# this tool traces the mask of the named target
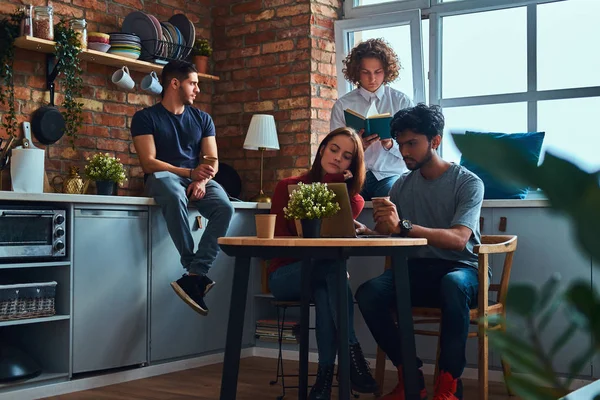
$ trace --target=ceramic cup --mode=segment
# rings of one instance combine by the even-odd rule
[[[113,73],[112,78],[112,82],[119,87],[123,89],[130,90],[134,88],[135,84],[133,80],[130,75],[129,70],[127,66],[123,66],[122,68],[118,70]]]
[[[155,71],[151,71],[151,73],[143,78],[140,85],[141,89],[148,92],[155,94],[161,94],[163,89],[159,81],[159,79]]]
[[[275,225],[276,219],[276,214],[255,214],[256,232],[258,238],[266,238],[270,239],[274,238]]]

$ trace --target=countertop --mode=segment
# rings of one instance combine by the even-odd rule
[[[9,191],[0,191],[0,201],[19,201],[67,203],[121,205],[141,205],[154,206],[156,204],[152,198],[144,197],[118,196],[107,196],[87,194],[83,195],[77,195],[54,193],[20,193]],[[508,208],[513,207],[517,208],[530,207],[549,207],[549,201],[540,197],[538,198],[519,200],[484,200],[483,205],[484,208]],[[232,203],[235,209],[255,209],[266,210],[270,209],[270,203],[260,203],[252,202],[234,201]],[[365,208],[372,208],[372,202],[369,201],[365,203]]]

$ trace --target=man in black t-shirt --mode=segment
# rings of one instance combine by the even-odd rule
[[[201,156],[218,157],[214,124],[210,115],[193,107],[193,101],[199,92],[197,71],[192,64],[182,61],[172,61],[164,67],[161,78],[163,89],[161,102],[155,105],[136,112],[131,123],[131,134],[145,177],[146,191],[162,209],[169,233],[181,256],[180,261],[187,273],[171,284],[176,293],[199,314],[207,315],[208,311],[204,298],[215,283],[207,275],[219,251],[217,239],[226,235],[234,211],[226,193],[220,185],[212,180],[217,172],[218,165],[201,164]],[[196,207],[202,216],[209,220],[196,252],[188,218],[188,203]]]

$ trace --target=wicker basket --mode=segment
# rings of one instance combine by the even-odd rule
[[[55,295],[57,282],[53,282],[35,283],[7,285],[0,285],[0,320],[9,320],[44,317],[55,315]]]

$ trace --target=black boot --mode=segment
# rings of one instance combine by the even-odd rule
[[[350,350],[350,377],[352,389],[360,393],[378,393],[379,389],[377,384],[371,374],[370,366],[368,362],[364,357],[360,344],[356,343],[349,346]]]
[[[318,367],[316,381],[312,387],[309,396],[308,400],[329,400],[331,396],[332,381],[333,379],[334,365],[323,365],[319,364]]]

